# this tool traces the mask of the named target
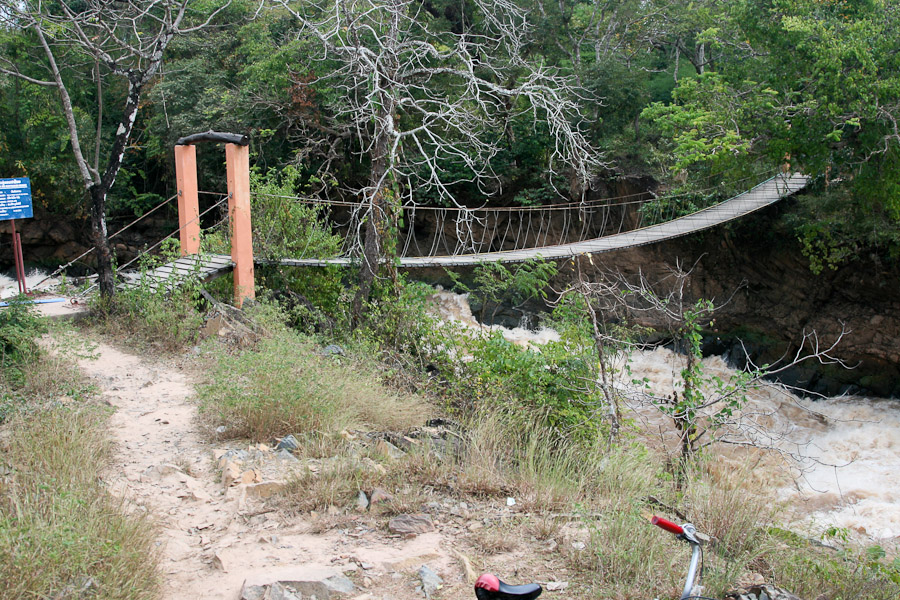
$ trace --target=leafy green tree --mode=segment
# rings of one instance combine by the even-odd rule
[[[0,60],[0,73],[34,85],[55,89],[66,125],[69,146],[80,176],[90,210],[92,235],[98,262],[98,280],[102,294],[112,296],[115,291],[112,250],[109,243],[106,224],[107,198],[121,169],[143,95],[160,68],[168,45],[175,36],[205,28],[223,7],[220,2],[200,7],[190,0],[173,3],[161,0],[129,0],[113,3],[90,0],[75,4],[1,0],[0,5],[0,25],[3,29],[4,46]],[[82,148],[82,132],[86,125],[79,117],[78,98],[69,90],[82,90],[77,79],[92,71],[97,91],[92,98],[91,114],[96,116],[93,157]],[[104,145],[104,109],[112,102],[120,107],[110,145]],[[41,75],[29,75],[37,67]]]

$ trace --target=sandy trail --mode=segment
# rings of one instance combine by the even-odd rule
[[[322,534],[308,534],[308,524],[301,520],[287,521],[275,511],[267,512],[258,501],[247,501],[239,487],[224,488],[213,460],[213,447],[200,436],[195,423],[194,387],[189,372],[179,366],[129,354],[102,342],[97,349],[99,359],[78,361],[81,368],[97,382],[103,397],[116,409],[109,423],[116,445],[115,455],[104,479],[113,493],[134,503],[136,510],[148,510],[158,523],[163,583],[162,598],[169,600],[238,599],[245,579],[264,579],[275,572],[308,571],[345,572],[360,588],[356,598],[422,598],[416,590],[415,571],[425,563],[442,574],[448,586],[465,585],[459,571],[446,552],[445,527],[439,523],[438,530],[406,541],[388,535],[369,519],[362,518],[343,529],[334,529]]]

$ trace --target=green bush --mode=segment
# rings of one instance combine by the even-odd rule
[[[475,335],[463,344],[470,359],[457,365],[460,372],[456,382],[458,392],[475,403],[490,404],[502,403],[511,407],[528,408],[530,413],[538,409],[545,415],[548,424],[566,432],[578,431],[585,433],[596,430],[591,418],[599,403],[596,388],[588,383],[594,374],[592,361],[589,356],[574,354],[567,345],[551,341],[539,348],[521,347],[506,340],[498,330],[482,335]]]
[[[431,286],[418,282],[411,282],[401,276],[396,291],[387,292],[381,289],[368,304],[364,319],[355,335],[357,340],[375,346],[381,354],[421,372],[430,364],[443,372],[452,370],[450,357],[457,344],[456,337],[459,332],[452,325],[442,322],[431,310],[430,297],[435,292]]]
[[[7,307],[0,308],[0,374],[6,382],[15,384],[21,382],[23,375],[22,369],[40,354],[36,339],[46,331],[46,325],[44,321],[36,312],[30,302],[20,297],[9,300]]]
[[[277,260],[283,258],[327,258],[339,255],[342,247],[342,238],[332,233],[325,210],[320,205],[304,203],[298,195],[301,191],[303,176],[296,167],[288,166],[280,170],[271,170],[265,174],[255,172],[251,174],[252,213],[254,252],[258,258]],[[315,306],[327,312],[336,312],[341,291],[341,267],[295,267],[273,266],[259,269],[260,286],[271,290],[288,289],[303,295]]]

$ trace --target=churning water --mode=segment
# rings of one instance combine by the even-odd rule
[[[781,499],[790,505],[794,517],[807,523],[818,533],[830,526],[847,528],[882,542],[900,542],[900,401],[850,396],[814,400],[797,396],[778,386],[772,385],[751,391],[742,412],[748,426],[745,432],[760,444],[776,448],[769,460],[762,461],[754,472],[758,480],[768,483],[773,501]],[[646,379],[650,389],[656,396],[669,396],[674,392],[682,363],[673,351],[661,347],[632,353],[628,360],[632,372],[629,378]],[[437,311],[442,318],[474,328],[486,329],[472,315],[467,296],[440,290],[434,296]],[[560,337],[551,328],[532,331],[522,328],[490,327],[501,332],[510,341],[524,346],[542,344]],[[653,429],[668,425],[656,410],[635,397],[629,404],[633,416]],[[709,357],[703,361],[704,372],[726,380],[736,372],[720,357]],[[740,449],[726,447],[722,449],[724,461]],[[775,458],[790,456],[786,462]]]
[[[17,280],[13,277],[8,276],[0,273],[0,299],[12,297],[18,295],[19,291]],[[45,279],[47,274],[41,271],[35,269],[26,275],[26,288],[30,291],[40,282]],[[58,280],[52,280],[44,283],[40,288],[44,289],[50,285],[58,284]]]
[[[900,541],[900,401],[849,396],[820,399],[801,398],[776,385],[767,385],[748,394],[748,401],[743,410],[752,436],[760,443],[791,456],[786,463],[770,461],[761,466],[771,470],[766,479],[773,483],[772,498],[788,501],[794,514],[819,530],[832,526],[847,528],[876,539]],[[631,355],[631,367],[635,377],[647,377],[654,394],[672,394],[682,363],[677,355],[664,347]],[[719,357],[709,357],[703,361],[704,373],[726,379],[736,372]]]

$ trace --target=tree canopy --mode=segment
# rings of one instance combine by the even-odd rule
[[[366,201],[392,194],[421,204],[537,204],[598,193],[604,182],[623,180],[688,191],[776,169],[785,162],[815,177],[815,190],[794,207],[789,222],[817,266],[836,264],[862,246],[876,246],[895,256],[900,250],[900,62],[895,33],[900,27],[900,6],[887,0],[674,0],[506,0],[483,6],[481,0],[322,0],[315,2],[234,0],[191,4],[188,20],[167,43],[154,70],[145,58],[129,72],[147,75],[109,198],[112,213],[140,213],[174,191],[171,147],[177,137],[210,128],[250,134],[254,161],[261,172],[296,164],[310,193]],[[52,211],[86,215],[84,172],[100,171],[95,152],[113,153],[123,114],[111,107],[127,105],[128,77],[114,82],[115,67],[98,48],[66,46],[63,22],[41,17],[50,46],[61,55],[59,74],[70,96],[71,117],[65,116],[54,88],[34,84],[52,80],[36,29],[20,15],[27,3],[3,2],[0,8],[0,116],[9,126],[0,131],[0,165],[5,176],[31,175],[39,202]],[[201,182],[217,187],[218,158],[201,154]],[[77,16],[94,4],[63,1],[49,4]],[[80,164],[72,147],[78,142],[87,149]],[[139,8],[158,4],[134,0],[122,4]]]

